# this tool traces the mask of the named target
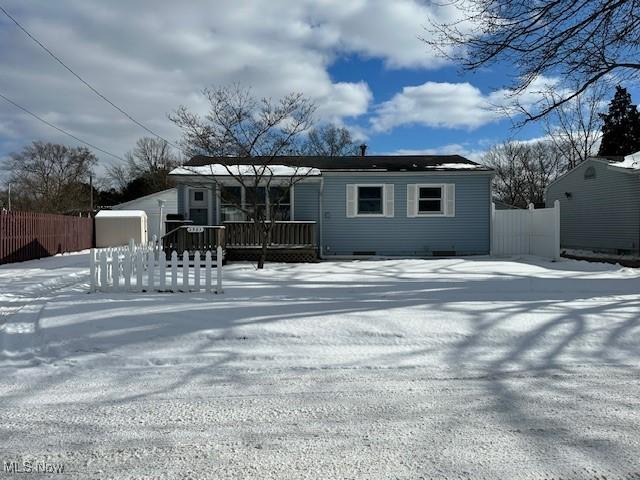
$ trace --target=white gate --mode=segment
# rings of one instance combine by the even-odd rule
[[[556,200],[553,208],[534,209],[532,204],[525,210],[496,210],[495,204],[492,204],[492,226],[491,255],[516,255],[527,254],[556,259],[560,258],[560,202]]]
[[[223,293],[222,282],[222,270],[223,254],[220,245],[213,256],[211,251],[207,251],[202,254],[198,251],[194,252],[192,258],[187,251],[180,255],[174,250],[168,259],[165,252],[154,244],[112,248],[92,249],[90,255],[90,279],[91,291],[112,292],[122,291],[139,292],[149,291],[168,292],[208,292]]]

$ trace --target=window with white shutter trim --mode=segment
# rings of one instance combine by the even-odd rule
[[[450,217],[455,217],[455,184],[445,184],[445,216]]]
[[[414,184],[407,184],[407,217],[411,218],[412,217],[416,217],[417,211],[417,186]]]
[[[354,184],[346,184],[346,214],[347,218],[354,218],[357,214],[357,203],[356,199],[357,191],[357,186]]]
[[[407,217],[455,217],[455,184],[407,184]]]
[[[384,209],[385,217],[394,217],[394,184],[384,184],[384,202],[385,200]]]

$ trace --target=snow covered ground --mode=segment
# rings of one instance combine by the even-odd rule
[[[290,265],[272,264],[258,272],[249,264],[232,264],[225,268],[225,294],[87,294],[88,255],[77,254],[0,267],[0,462],[29,460],[64,464],[67,474],[59,478],[395,478],[640,478],[640,270],[611,265],[564,260],[554,263],[532,258],[356,261]]]

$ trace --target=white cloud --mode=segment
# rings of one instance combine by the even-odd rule
[[[427,82],[421,85],[404,87],[401,92],[379,106],[372,122],[373,131],[387,131],[401,125],[416,124],[431,127],[439,127],[473,129],[501,119],[510,113],[516,114],[512,104],[516,98],[524,107],[534,107],[542,98],[542,90],[557,85],[558,80],[542,78],[535,82],[523,93],[514,98],[513,91],[504,89],[485,94],[478,88],[468,83]]]
[[[314,13],[319,22],[319,27],[326,37],[336,44],[341,45],[344,50],[358,52],[366,56],[384,58],[389,67],[413,67],[436,68],[442,65],[446,62],[417,38],[428,35],[424,28],[430,18],[434,22],[450,22],[460,18],[460,12],[454,7],[443,2],[425,2],[421,0],[351,0],[347,2],[343,0],[320,0],[312,2]]]
[[[158,133],[172,140],[179,138],[179,132],[165,116],[182,103],[202,113],[206,107],[199,94],[203,87],[238,82],[252,87],[257,95],[278,97],[296,90],[318,101],[320,120],[344,121],[367,112],[373,99],[365,78],[349,82],[334,82],[326,71],[338,55],[357,54],[381,59],[390,67],[437,67],[443,63],[418,40],[428,19],[452,19],[452,8],[434,6],[422,0],[278,0],[210,0],[185,7],[183,3],[170,0],[139,1],[112,0],[108,3],[84,0],[34,1],[7,0],[3,5],[22,23],[66,62],[111,99]],[[0,14],[0,69],[2,73],[0,92],[38,114],[55,120],[59,126],[99,146],[122,156],[144,132],[90,92]],[[37,138],[68,143],[75,143],[8,105],[0,108],[0,124],[8,125],[25,143]],[[6,150],[7,143],[0,141],[0,150]]]

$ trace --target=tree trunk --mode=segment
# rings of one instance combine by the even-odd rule
[[[263,269],[265,264],[267,255],[268,247],[268,242],[271,228],[263,224],[257,224],[257,227],[260,228],[261,238],[261,252],[258,260],[257,269]]]

